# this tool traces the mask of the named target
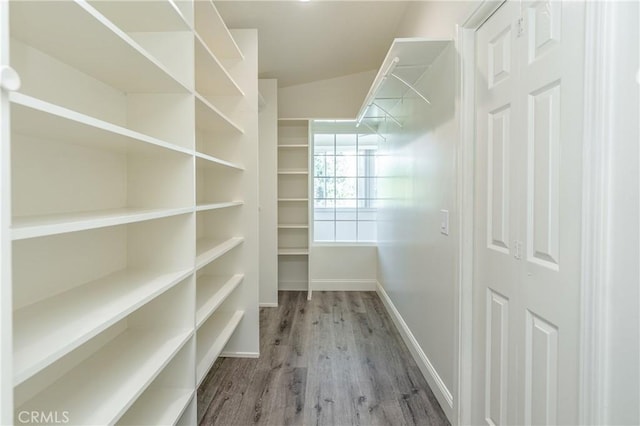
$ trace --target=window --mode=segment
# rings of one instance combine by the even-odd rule
[[[372,242],[377,240],[377,180],[376,176],[378,152],[379,136],[372,133],[366,133],[355,127],[354,121],[314,121],[312,129],[313,136],[314,242]]]

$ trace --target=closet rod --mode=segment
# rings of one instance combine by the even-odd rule
[[[358,119],[356,124],[356,128],[359,127],[365,115],[367,110],[373,105],[376,93],[390,74],[392,74],[395,68],[398,64],[400,60],[399,57],[395,57],[390,63],[380,79],[374,82],[374,85],[370,91],[365,102],[367,106],[361,113],[360,117]],[[371,100],[369,103],[369,98]]]

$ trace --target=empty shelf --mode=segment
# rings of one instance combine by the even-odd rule
[[[308,170],[300,169],[288,169],[290,170],[280,169],[282,170],[278,170],[278,174],[283,175],[306,175],[308,174]]]
[[[18,410],[45,412],[60,410],[62,406],[69,414],[71,424],[113,424],[120,418],[168,363],[192,335],[191,330],[165,330],[161,331],[127,330],[117,337],[41,392],[21,406]]]
[[[117,1],[89,0],[89,3],[125,32],[159,32],[182,31],[190,31],[190,27],[179,9],[172,0],[154,1]]]
[[[238,170],[244,170],[244,167],[241,166],[234,163],[219,159],[215,157],[205,154],[197,152],[196,155],[197,159],[196,163],[197,167],[201,167],[222,166]]]
[[[199,269],[216,259],[220,257],[232,249],[239,245],[244,241],[244,237],[233,237],[226,240],[202,239],[197,240],[196,247],[196,269]]]
[[[204,275],[197,278],[196,303],[196,328],[200,327],[216,310],[224,301],[238,286],[244,278],[244,274],[237,274],[229,277]]]
[[[310,251],[306,248],[288,248],[286,249],[278,249],[278,255],[288,255],[286,256],[293,255],[308,255]]]
[[[195,58],[196,92],[204,96],[244,96],[244,93],[225,68],[209,49],[197,33],[195,35]]]
[[[308,229],[309,227],[308,225],[304,224],[278,224],[278,228],[281,229]]]
[[[232,202],[207,203],[198,204],[196,207],[196,211],[203,211],[221,209],[239,206],[245,204],[241,201],[234,201]]]
[[[211,0],[195,1],[195,30],[210,49],[218,58],[228,60],[239,61],[244,58],[242,53]]]
[[[242,135],[245,131],[236,123],[208,100],[198,93],[195,94],[196,100],[196,128],[201,131],[208,133],[218,134],[226,132],[235,132]]]
[[[25,217],[15,217],[13,221],[12,238],[16,240],[46,236],[126,224],[173,216],[193,212],[193,206],[184,208],[164,209],[151,209],[129,208],[98,211],[31,216]]]
[[[278,202],[307,202],[310,200],[307,198],[280,198],[279,197]]]
[[[282,144],[278,145],[278,148],[282,149],[291,148],[307,148],[310,146],[307,144]]]
[[[132,270],[123,270],[18,310],[14,314],[14,386],[20,383],[117,322],[138,308],[175,285],[188,276],[193,270],[189,269],[175,272],[162,274]]]
[[[188,405],[194,393],[194,389],[168,388],[148,388],[138,399],[135,403],[118,422],[119,425],[130,425],[134,426],[147,425],[174,425],[178,420]]]
[[[218,312],[206,322],[200,330],[204,330],[210,327],[214,330],[220,330],[217,335],[203,334],[199,331],[197,335],[197,384],[199,385],[205,377],[207,373],[226,345],[244,315],[244,311],[237,311],[235,312]]]
[[[74,144],[100,148],[111,151],[125,152],[163,148],[185,154],[192,155],[189,150],[135,131],[94,118],[17,92],[12,92],[10,96],[11,106],[11,127],[12,132],[40,138],[56,140]]]
[[[27,2],[12,2],[10,10],[11,30],[12,36],[113,87],[128,93],[190,93],[187,89],[167,72],[164,67],[136,43],[125,33],[90,5],[82,1],[50,2]]]

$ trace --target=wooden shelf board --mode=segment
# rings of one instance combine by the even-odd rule
[[[233,237],[225,240],[217,240],[204,238],[202,239],[198,239],[196,243],[196,269],[200,269],[216,259],[220,257],[232,249],[244,242],[244,237]]]
[[[308,229],[309,227],[308,225],[304,224],[278,224],[278,228],[281,229]]]
[[[188,89],[168,73],[164,67],[126,34],[89,4],[81,1],[51,2],[27,2],[12,2],[10,10],[11,32],[12,36],[107,84],[124,92],[151,93],[191,93]]]
[[[220,209],[229,208],[243,205],[245,203],[242,201],[234,201],[232,202],[207,203],[199,204],[196,207],[196,211],[204,211]]]
[[[190,150],[126,128],[97,119],[29,96],[13,91],[10,95],[11,109],[11,128],[12,132],[40,138],[62,141],[67,143],[92,147],[118,152],[134,152],[139,151],[158,152],[162,150],[188,155],[193,155]]]
[[[62,407],[70,413],[70,424],[113,424],[119,419],[170,361],[193,334],[193,330],[165,329],[161,331],[139,330],[127,330],[103,347],[98,351],[20,407],[17,411],[59,411]]]
[[[14,312],[14,386],[19,384],[109,327],[140,307],[177,284],[192,273],[192,268],[163,274],[157,272],[133,270],[122,270],[55,296],[25,307]]]
[[[159,32],[182,31],[190,31],[191,29],[182,13],[172,0],[153,1],[143,0],[114,1],[94,0],[88,0],[91,5],[121,29],[126,32]]]
[[[129,425],[133,426],[148,425],[174,425],[178,420],[189,404],[191,399],[194,394],[194,390],[186,388],[171,388],[149,387],[136,401],[135,403],[118,422],[119,425]]]
[[[195,2],[195,30],[213,53],[221,59],[235,61],[242,61],[244,57],[242,53],[212,1],[208,0]]]
[[[196,128],[201,131],[218,135],[228,132],[240,134],[244,134],[244,130],[224,113],[207,99],[198,93],[195,93],[196,101]]]
[[[278,202],[307,202],[310,200],[307,198],[278,198]]]
[[[243,171],[244,167],[228,161],[222,160],[212,156],[198,152],[196,152],[196,166],[201,167],[222,166],[233,169]]]
[[[204,96],[245,96],[243,91],[221,63],[212,53],[198,34],[194,34],[195,40],[195,62],[196,92]]]
[[[309,254],[309,250],[306,248],[281,248],[279,249],[278,250],[278,255],[288,256],[299,255],[303,256]]]
[[[244,280],[244,274],[236,274],[232,276],[219,276],[203,275],[197,278],[196,303],[196,329],[198,329],[216,310],[239,285]]]
[[[237,311],[235,312],[218,312],[205,323],[207,327],[210,321],[220,331],[211,343],[206,341],[204,337],[200,337],[196,333],[197,347],[197,354],[196,358],[197,368],[197,385],[199,386],[211,367],[222,351],[243,317],[244,311]]]
[[[12,240],[19,240],[100,228],[133,223],[179,215],[193,212],[193,207],[182,207],[184,208],[161,209],[126,208],[96,211],[20,217],[13,217]]]

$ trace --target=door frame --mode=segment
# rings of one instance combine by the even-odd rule
[[[606,298],[609,242],[607,238],[609,197],[607,189],[610,183],[610,115],[612,100],[606,95],[609,85],[615,75],[611,59],[611,47],[615,40],[615,25],[612,12],[614,5],[608,2],[585,2],[585,49],[583,178],[582,183],[583,206],[582,217],[582,265],[580,312],[580,327],[579,418],[581,424],[597,425],[605,423],[606,361],[606,336],[608,309]],[[458,76],[458,111],[460,144],[457,157],[457,200],[459,208],[458,224],[460,228],[458,273],[457,324],[458,333],[457,350],[458,357],[457,376],[457,424],[471,424],[472,394],[473,327],[474,201],[475,148],[475,73],[476,69],[475,50],[476,31],[506,0],[482,0],[465,21],[456,28],[456,47],[461,57]]]

